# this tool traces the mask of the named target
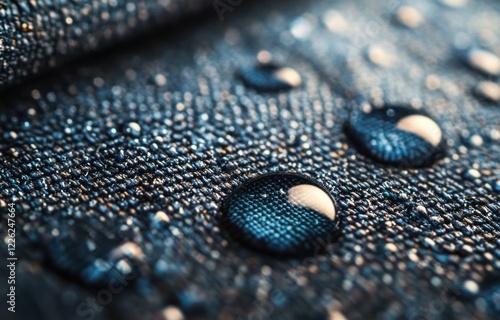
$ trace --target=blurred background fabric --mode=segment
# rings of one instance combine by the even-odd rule
[[[8,313],[6,303],[0,310],[1,319],[331,319],[497,319],[500,313],[500,108],[494,93],[499,78],[467,60],[467,49],[479,48],[500,56],[500,1],[433,0],[411,1],[179,1],[0,1],[0,202],[2,239],[6,237],[6,209],[9,202],[16,206],[17,304],[16,314]],[[326,253],[306,259],[285,258],[253,250],[236,241],[221,222],[224,200],[237,187],[256,175],[281,171],[302,173],[324,184],[337,202],[342,236],[337,242],[324,245]],[[343,129],[351,111],[365,104],[375,107],[404,104],[429,114],[441,125],[447,150],[432,164],[420,168],[382,164],[360,152]],[[241,68],[254,68],[264,56],[277,65],[294,69],[300,76],[301,85],[276,92],[262,92],[241,80]],[[479,85],[486,82],[494,85],[489,97]],[[1,292],[7,292],[6,280],[0,279]]]

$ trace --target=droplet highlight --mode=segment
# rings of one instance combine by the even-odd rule
[[[412,133],[422,138],[431,144],[435,147],[437,147],[441,141],[442,137],[442,132],[440,128],[435,121],[426,116],[420,115],[412,115],[401,118],[396,124],[396,127],[401,130]]]
[[[358,148],[364,153],[377,161],[394,165],[419,167],[432,163],[441,152],[443,148],[443,133],[438,123],[424,113],[408,107],[398,106],[386,106],[386,107],[368,112],[357,110],[352,113],[346,127],[349,135]]]
[[[224,217],[226,225],[234,238],[251,247],[260,251],[294,256],[312,253],[330,240],[329,236],[337,235],[339,231],[335,201],[322,185],[310,178],[303,175],[292,173],[275,173],[263,175],[252,179],[235,190],[228,198],[224,207]]]

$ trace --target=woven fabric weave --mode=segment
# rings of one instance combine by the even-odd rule
[[[328,319],[450,319],[496,319],[500,311],[500,181],[500,121],[498,104],[476,98],[473,88],[482,80],[497,81],[471,69],[456,54],[456,45],[481,44],[498,53],[500,16],[500,4],[496,1],[473,1],[464,8],[452,9],[437,1],[426,0],[411,4],[421,11],[426,20],[416,29],[402,28],[393,18],[401,2],[362,1],[272,2],[243,3],[224,13],[223,23],[211,7],[202,18],[155,31],[94,54],[3,92],[0,101],[0,202],[2,213],[0,233],[4,239],[6,204],[16,203],[16,234],[18,319],[36,319],[159,319],[166,306],[176,306],[187,319]],[[273,172],[293,172],[307,175],[325,186],[337,201],[342,237],[339,241],[326,245],[324,254],[303,259],[274,257],[254,251],[233,238],[222,222],[224,201],[236,188],[255,176]],[[343,128],[352,109],[359,106],[357,97],[362,97],[374,107],[403,104],[425,111],[442,126],[447,149],[435,163],[419,168],[385,165],[361,153]],[[237,75],[241,69],[254,66],[259,51],[268,50],[277,65],[294,68],[302,77],[302,87],[278,92],[260,92],[245,85]],[[342,34],[332,33],[324,19],[330,9],[342,14],[348,25]],[[391,57],[391,65],[377,65],[366,54],[373,45],[382,46]],[[103,296],[111,284],[124,290]],[[12,315],[1,307],[0,318],[9,320]],[[427,86],[429,77],[439,77],[438,85]],[[94,309],[87,299],[104,301]]]

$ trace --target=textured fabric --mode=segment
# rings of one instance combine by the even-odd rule
[[[86,52],[90,52],[106,47],[120,39],[131,35],[132,31],[136,32],[158,24],[171,23],[181,17],[199,10],[210,2],[201,0],[143,0],[137,1],[115,0],[92,1],[52,0],[45,1],[35,0],[8,0],[0,2],[0,89],[45,70],[49,67],[54,67],[62,62]]]
[[[96,319],[158,319],[166,306],[176,306],[189,319],[278,319],[364,319],[496,319],[500,311],[500,236],[499,195],[500,121],[498,104],[475,98],[474,89],[479,81],[492,79],[468,67],[456,52],[456,46],[481,45],[499,54],[500,4],[496,1],[469,1],[466,7],[454,9],[432,0],[413,3],[425,19],[418,28],[408,29],[393,19],[400,2],[365,1],[243,3],[226,12],[223,24],[214,9],[208,8],[204,19],[159,30],[57,70],[2,94],[0,102],[0,197],[3,211],[8,202],[16,202],[18,274],[18,319],[88,319],[93,314]],[[223,202],[236,188],[257,175],[279,171],[303,173],[325,186],[336,200],[342,237],[336,243],[326,244],[325,253],[304,260],[259,254],[233,238],[221,222]],[[403,104],[423,110],[441,124],[446,141],[446,152],[433,164],[419,168],[384,165],[362,154],[343,129],[352,109],[359,106],[360,96],[374,107]],[[276,64],[294,68],[302,77],[302,86],[288,91],[262,93],[244,85],[237,75],[242,68],[253,67],[260,50],[269,50]],[[324,17],[331,10],[338,11],[347,25],[340,34]],[[122,284],[123,290],[104,298],[112,279]],[[384,48],[385,55],[369,55],[374,45]],[[88,305],[87,298],[105,301],[95,309]],[[1,319],[13,318],[2,306]],[[6,224],[2,213],[1,235],[5,235]],[[3,293],[6,281],[0,280]]]

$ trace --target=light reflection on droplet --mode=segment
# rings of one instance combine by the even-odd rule
[[[396,126],[398,129],[413,133],[414,134],[421,137],[434,146],[438,146],[441,141],[442,137],[442,132],[440,128],[435,121],[426,116],[420,115],[411,115],[406,117],[405,117],[398,121]]]
[[[330,196],[330,195],[320,188],[316,186],[308,184],[303,184],[292,187],[288,191],[288,199],[292,204],[306,208],[309,208],[316,211],[333,220],[334,220],[335,216],[335,208]]]
[[[283,68],[281,68],[276,70],[274,73],[275,77],[280,80],[288,84],[292,87],[297,87],[301,85],[301,78],[299,73],[294,69],[287,67]]]

